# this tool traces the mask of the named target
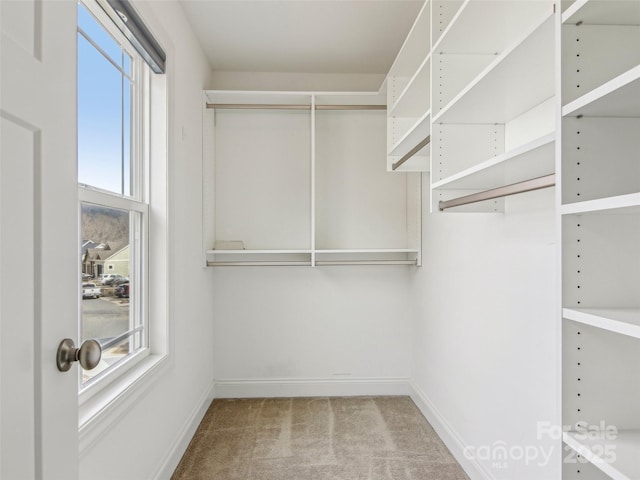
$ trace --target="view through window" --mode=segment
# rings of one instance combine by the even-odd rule
[[[118,40],[118,31],[109,32],[83,3],[78,3],[78,172],[81,236],[80,242],[81,288],[80,340],[97,339],[103,348],[101,363],[94,370],[82,371],[80,383],[83,387],[96,380],[127,359],[144,350],[147,345],[145,313],[145,265],[148,207],[145,196],[145,171],[143,158],[144,98],[145,65],[123,38]]]

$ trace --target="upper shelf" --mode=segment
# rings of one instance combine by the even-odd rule
[[[205,92],[206,100],[208,104],[257,104],[261,105],[270,104],[275,104],[290,105],[301,104],[310,105],[312,93],[306,92],[266,92],[244,91],[218,91],[210,90]]]
[[[235,91],[209,90],[205,93],[207,104],[244,105],[289,105],[294,106],[299,105],[310,109],[314,96],[316,105],[368,105],[385,107],[386,103],[386,95],[382,92],[338,92],[316,91],[292,91],[288,92],[278,91]]]
[[[415,117],[420,117],[429,107],[430,77],[430,56],[427,56],[421,64],[393,105],[388,110],[388,116]]]
[[[555,133],[551,133],[526,144],[497,156],[435,183],[431,185],[433,189],[492,189],[505,185],[543,176],[555,172],[555,160],[554,149]]]
[[[571,102],[562,109],[563,116],[576,116],[580,115],[591,116],[630,117],[640,117],[640,64]]]
[[[538,19],[547,17],[553,13],[553,2],[534,0],[528,1],[480,0],[466,0],[452,20],[448,27],[434,46],[433,51],[440,53],[484,53],[489,54],[502,53],[515,39],[519,37],[521,32]]]
[[[430,5],[427,0],[422,8],[403,44],[389,72],[390,76],[411,77],[418,66],[426,57],[430,50],[430,29],[431,25],[430,16]]]
[[[554,29],[552,14],[548,14],[544,19],[526,34],[524,40],[516,42],[506,51],[498,57],[434,117],[433,123],[505,123],[554,96],[554,77],[551,73],[554,69]]]
[[[583,24],[606,25],[640,25],[640,2],[632,0],[612,0],[608,1],[596,0],[576,0],[562,15],[562,22],[565,24],[576,24],[582,22]]]

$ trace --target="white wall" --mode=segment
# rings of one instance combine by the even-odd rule
[[[155,478],[158,473],[169,474],[159,478],[168,478],[186,445],[175,443],[208,402],[212,376],[212,278],[202,267],[201,237],[202,225],[201,189],[202,167],[202,90],[209,75],[209,67],[183,16],[180,6],[174,2],[135,3],[139,11],[165,46],[172,66],[168,80],[170,92],[169,112],[170,118],[169,130],[170,154],[169,162],[170,284],[170,362],[135,405],[113,423],[108,432],[87,451],[83,452],[80,459],[80,478],[95,480],[141,480]],[[166,472],[159,471],[165,465]]]
[[[506,214],[429,213],[425,204],[423,247],[423,266],[416,274],[411,296],[417,301],[412,331],[414,358],[413,385],[417,392],[416,403],[435,413],[429,417],[455,453],[461,457],[463,446],[472,448],[482,466],[464,461],[472,478],[489,478],[509,480],[542,480],[559,478],[559,444],[548,438],[538,439],[537,421],[560,425],[559,393],[559,334],[556,295],[556,239],[553,189],[507,198]],[[485,457],[498,453],[501,445],[510,452],[504,463]],[[521,448],[528,449],[531,457],[541,455],[528,463],[517,459]],[[552,447],[554,458],[544,464],[541,447],[546,455]]]
[[[213,314],[214,326],[214,359],[217,396],[294,395],[340,395],[382,393],[406,393],[405,385],[410,373],[410,340],[409,269],[401,266],[367,267],[338,266],[334,267],[250,267],[214,269],[216,300]]]

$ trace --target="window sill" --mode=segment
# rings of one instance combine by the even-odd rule
[[[96,442],[100,440],[107,429],[112,428],[122,416],[128,412],[130,408],[149,388],[155,379],[167,370],[170,366],[169,357],[164,354],[151,354],[121,376],[107,387],[93,395],[79,406],[79,453],[81,458]]]

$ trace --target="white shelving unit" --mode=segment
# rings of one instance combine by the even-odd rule
[[[613,436],[585,436],[575,429],[564,434],[564,442],[582,461],[563,465],[563,480],[605,479],[630,480],[640,478],[640,142],[640,50],[629,45],[640,45],[640,2],[577,0],[567,6],[562,14],[561,65],[562,117],[559,167],[562,180],[559,211],[562,218],[563,304],[563,424],[575,426],[580,422],[589,425],[616,427],[617,431]]]
[[[555,53],[556,36],[554,26],[555,12],[553,2],[539,0],[516,2],[467,0],[461,4],[435,43],[431,56],[432,70],[432,108],[431,211],[437,211],[440,202],[553,174],[555,170],[554,148],[555,136]],[[449,209],[445,211],[500,212],[504,210],[505,199],[500,198]]]
[[[415,171],[429,171],[430,145],[425,146],[400,165],[393,167],[430,135],[431,99],[431,55],[430,51],[431,21],[431,4],[426,1],[393,64],[386,79],[388,112],[387,113],[387,170],[400,172]]]
[[[206,91],[205,101],[211,108],[205,108],[204,250],[206,266],[419,265],[421,248],[420,175],[414,174],[389,175],[384,167],[386,152],[386,98],[384,92],[254,92]]]

